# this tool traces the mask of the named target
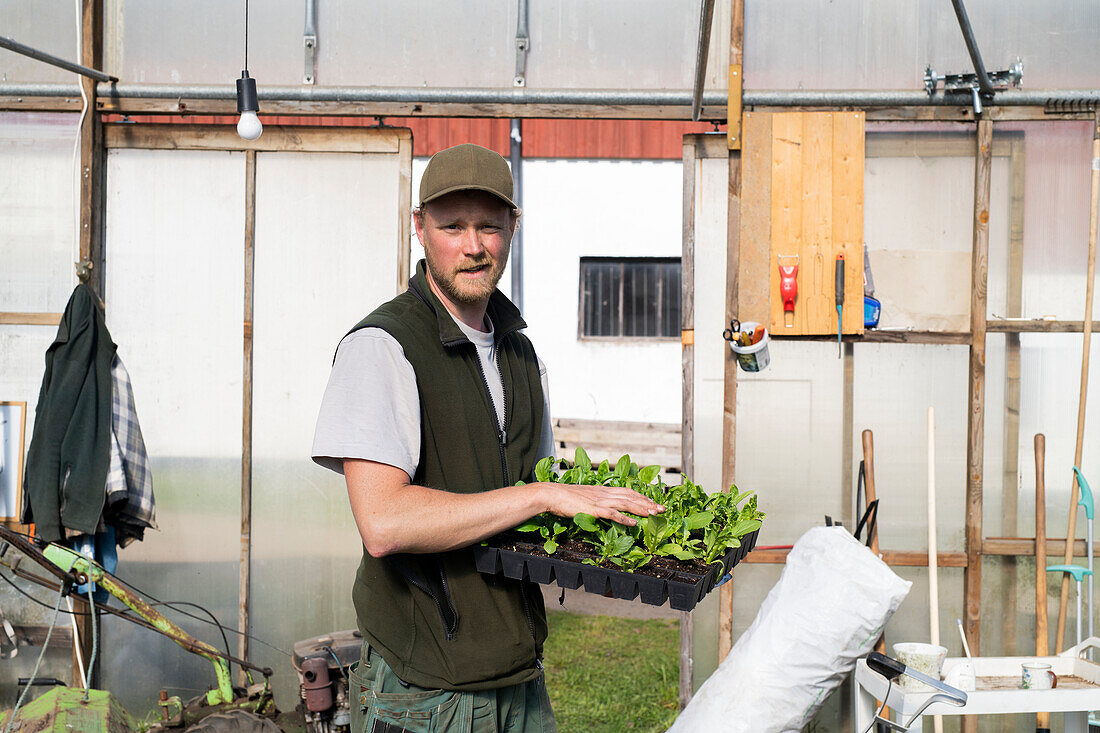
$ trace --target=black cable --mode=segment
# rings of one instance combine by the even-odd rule
[[[184,616],[211,625],[217,625],[219,629],[257,642],[291,658],[291,653],[274,645],[227,625],[222,624],[216,621],[212,622],[206,619],[179,609],[173,609]],[[119,577],[112,575],[113,578],[136,594],[152,601],[152,605],[166,605],[171,606],[171,602],[161,601],[152,595]],[[212,617],[212,613],[205,609],[201,609]],[[202,608],[196,604],[187,603],[191,605]]]
[[[207,609],[197,604],[183,601],[162,601],[118,576],[108,573],[115,580],[120,584],[125,586],[137,595],[149,600],[153,606],[167,606],[184,616],[209,625],[217,626],[221,632],[228,651],[229,646],[225,635],[226,631],[259,643],[289,657],[293,657],[291,653],[270,643],[229,626],[220,623],[214,614]],[[198,608],[208,615],[213,621],[177,608],[173,605],[186,605]],[[13,530],[8,531],[21,536],[29,541],[37,547],[43,544],[39,539],[31,535]],[[13,583],[10,579],[0,573],[0,577],[13,586],[21,593],[40,605],[45,603],[32,597]],[[72,615],[88,616],[88,612],[73,612]],[[122,613],[129,613],[133,610],[126,608]],[[64,609],[61,613],[71,613]],[[51,611],[53,606],[47,606]]]
[[[204,612],[210,617],[221,633],[227,656],[231,656],[230,646],[225,631],[225,627],[219,622],[214,614],[207,609],[198,604],[184,601],[174,601],[170,602],[159,602],[151,605],[162,605],[169,608],[172,608],[178,612],[183,613],[176,607],[182,605],[196,608]]]
[[[248,70],[248,60],[247,62],[248,54],[248,0],[245,0],[245,32],[244,55],[244,69]]]
[[[34,597],[14,583],[14,582],[4,574],[0,573],[0,577],[18,592],[33,602],[49,609],[52,611],[53,607],[46,603]],[[90,614],[82,612],[69,611],[61,608],[60,613],[72,615],[79,615],[86,616]]]

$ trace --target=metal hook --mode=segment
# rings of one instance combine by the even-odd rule
[[[93,262],[89,260],[86,260],[74,263],[78,280],[83,283],[86,283],[90,280],[94,266]]]

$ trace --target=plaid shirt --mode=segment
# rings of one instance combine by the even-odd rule
[[[136,413],[130,379],[127,370],[116,353],[111,367],[112,385],[112,438],[110,444],[110,464],[106,485],[106,505],[104,521],[116,528],[118,545],[125,546],[136,539],[142,540],[146,528],[156,529],[155,516],[155,502],[147,452]]]

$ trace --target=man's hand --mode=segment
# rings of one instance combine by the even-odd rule
[[[649,516],[663,512],[664,508],[638,492],[626,488],[541,482],[536,484],[546,498],[547,511],[559,516],[571,518],[581,512],[629,526],[636,525],[637,521],[623,513],[627,512],[639,516]]]

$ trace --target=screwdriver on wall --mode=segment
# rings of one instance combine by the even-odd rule
[[[845,262],[843,253],[837,255],[835,269],[835,298],[836,308],[838,315],[838,360],[842,355],[842,311],[844,299],[844,272]]]

